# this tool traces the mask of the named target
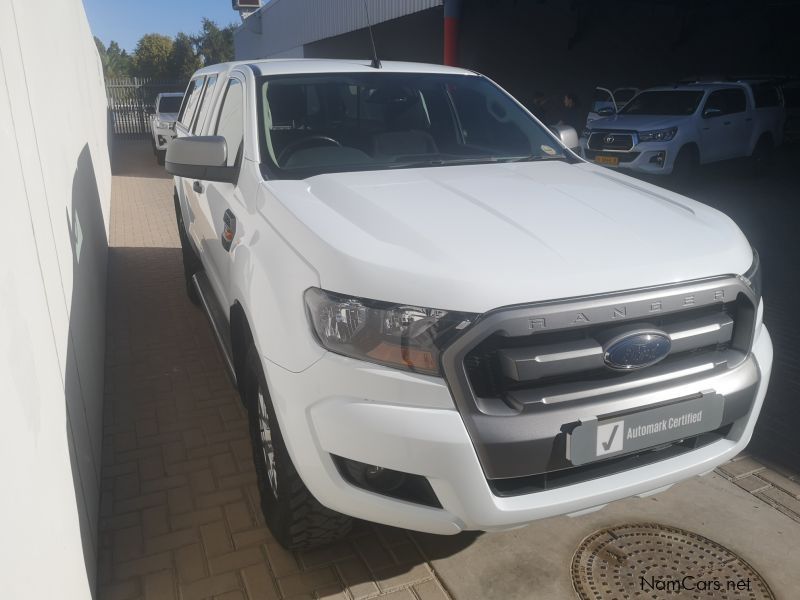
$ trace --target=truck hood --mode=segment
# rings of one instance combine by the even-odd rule
[[[300,181],[271,181],[263,183],[259,203],[262,214],[299,254],[318,271],[321,288],[356,296],[443,309],[480,312],[505,305],[610,292],[746,271],[752,260],[752,249],[736,225],[722,213],[689,199],[598,166],[553,161],[441,167],[321,175]]]
[[[641,115],[633,115],[620,114],[593,120],[588,126],[592,130],[598,129],[625,130],[646,131],[673,127],[687,124],[691,117],[683,116]]]

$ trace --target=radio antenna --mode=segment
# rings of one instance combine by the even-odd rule
[[[371,67],[377,69],[383,68],[378,57],[374,40],[371,22],[369,16],[368,8],[367,4],[367,0],[364,0],[364,4],[365,12],[370,39],[372,50],[372,56]]]

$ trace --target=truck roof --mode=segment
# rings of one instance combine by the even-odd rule
[[[247,60],[216,64],[198,70],[195,75],[226,72],[236,67],[243,66],[250,66],[257,75],[270,75],[343,72],[380,72],[429,73],[475,75],[474,71],[435,64],[393,61],[381,61],[381,69],[377,70],[371,66],[371,61],[355,59],[271,59]]]
[[[745,83],[734,81],[717,81],[713,82],[703,82],[685,83],[670,85],[654,86],[641,91],[699,91],[712,90],[735,87],[746,87]]]

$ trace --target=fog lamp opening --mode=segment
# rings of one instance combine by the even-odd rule
[[[658,165],[658,166],[663,168],[666,156],[666,151],[658,151],[649,158],[649,163]]]
[[[383,467],[332,455],[340,475],[351,484],[365,490],[386,496],[437,508],[442,508],[434,491],[426,477],[419,475],[402,472]]]

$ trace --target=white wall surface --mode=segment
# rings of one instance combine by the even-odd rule
[[[61,0],[44,6],[24,0],[0,0],[0,212],[3,216],[3,246],[0,250],[0,513],[0,587],[3,599],[90,599],[95,581],[102,431],[103,367],[105,340],[105,282],[111,177],[107,142],[106,107],[102,69],[80,0]]]

